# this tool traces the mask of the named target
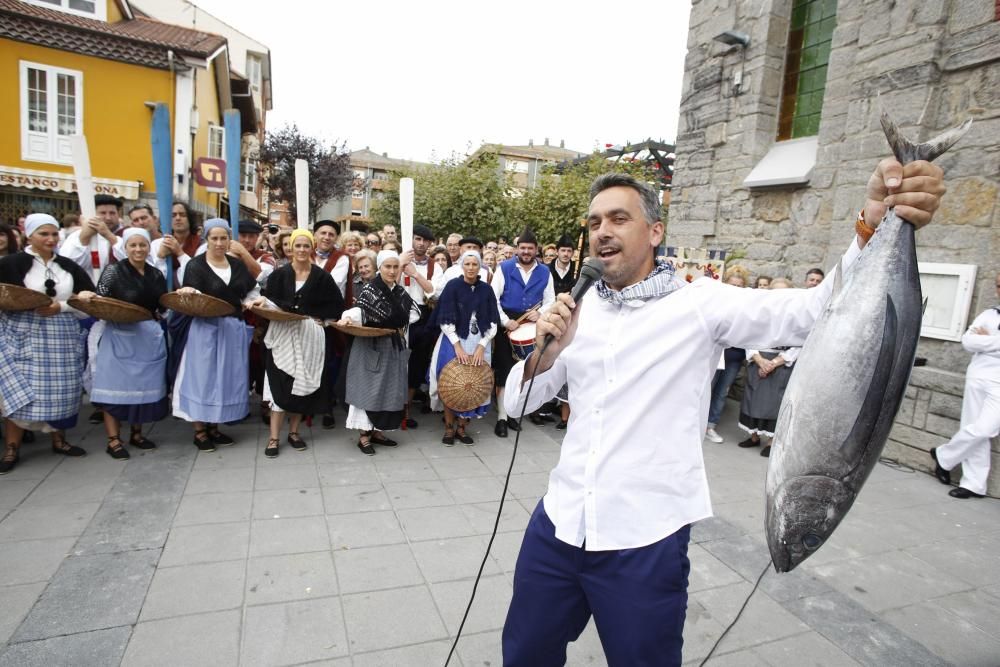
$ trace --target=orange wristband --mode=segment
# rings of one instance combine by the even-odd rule
[[[856,223],[856,232],[859,237],[867,243],[876,230],[867,224],[864,217],[864,209],[860,209]]]

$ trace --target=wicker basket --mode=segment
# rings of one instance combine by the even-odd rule
[[[11,311],[20,311],[33,310],[37,308],[47,306],[52,303],[52,298],[41,292],[15,285],[0,282],[0,310]]]
[[[254,306],[249,309],[252,313],[262,318],[272,321],[282,322],[307,320],[309,317],[297,313],[265,307]]]
[[[170,292],[160,297],[160,304],[167,308],[186,315],[206,318],[227,316],[234,313],[234,308],[225,301],[205,294],[195,293],[188,293]]]
[[[452,359],[442,370],[438,380],[438,390],[439,396],[443,403],[453,411],[460,412],[470,411],[488,402],[494,387],[494,376],[492,370],[488,364],[477,366],[459,363],[458,359]]]
[[[74,295],[68,301],[69,305],[95,318],[121,324],[134,323],[153,319],[152,314],[146,309],[131,303],[109,297],[95,296],[88,300],[83,300]]]
[[[379,337],[393,334],[397,330],[389,328],[368,327],[352,324],[347,324],[331,323],[330,326],[346,334],[358,337]]]

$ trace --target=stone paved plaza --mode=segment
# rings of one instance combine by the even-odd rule
[[[284,446],[278,460],[263,458],[266,430],[255,417],[226,431],[237,437],[237,445],[200,455],[191,443],[190,425],[168,418],[149,434],[162,445],[120,464],[105,455],[102,429],[82,424],[69,439],[91,453],[76,461],[50,455],[46,436],[23,448],[22,463],[0,482],[0,666],[69,665],[267,665],[406,666],[443,665],[467,601],[494,519],[513,441],[494,438],[491,419],[472,424],[476,445],[442,446],[437,415],[423,415],[420,428],[395,434],[401,445],[367,458],[355,448],[355,432],[302,430],[311,448],[302,454]],[[743,616],[721,644],[710,665],[1000,665],[1000,502],[952,500],[937,481],[926,475],[880,465],[832,542],[792,574],[767,574]],[[728,442],[704,445],[716,515],[692,529],[690,591],[684,655],[686,664],[698,664],[734,616],[768,560],[763,533],[763,482],[767,460],[734,445],[740,438],[732,404],[720,430]],[[524,526],[546,484],[547,472],[557,459],[561,431],[526,424],[500,529],[453,665],[500,666],[500,632],[511,593],[512,571]],[[593,623],[570,649],[569,665],[606,664]]]

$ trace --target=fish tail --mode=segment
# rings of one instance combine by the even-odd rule
[[[932,161],[944,153],[963,137],[973,122],[971,118],[960,126],[950,129],[923,143],[916,143],[902,134],[896,124],[883,108],[880,120],[888,142],[897,160],[904,165],[917,160]]]

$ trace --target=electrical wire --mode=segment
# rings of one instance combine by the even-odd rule
[[[712,656],[717,648],[728,633],[737,622],[754,594],[758,588],[764,576],[773,563],[769,557],[768,562],[757,579],[753,587],[734,618],[725,629],[717,640],[703,660],[699,663],[699,667],[703,667]]]
[[[540,351],[525,394],[520,414],[517,419],[518,424],[510,463],[507,471],[494,525],[484,556],[474,581],[472,592],[454,640],[444,663],[444,667],[448,666],[455,651],[473,604],[479,583],[489,557],[491,549],[497,534],[513,468],[515,462],[519,440],[524,415],[542,357],[553,339],[547,338]]]

